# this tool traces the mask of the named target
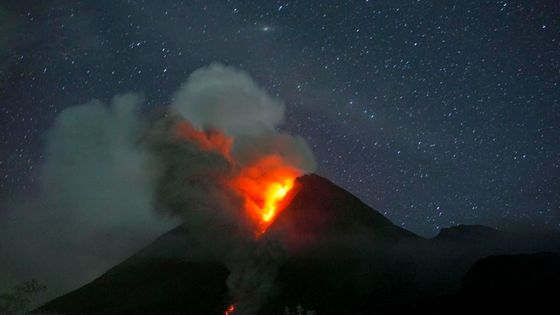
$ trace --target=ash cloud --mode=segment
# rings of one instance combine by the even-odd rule
[[[257,85],[248,74],[232,67],[228,67],[218,64],[213,64],[207,67],[201,68],[193,72],[188,79],[179,89],[175,95],[172,107],[195,126],[200,129],[215,128],[233,136],[246,135],[257,135],[274,131],[279,124],[283,122],[285,107],[281,101],[271,96]]]
[[[45,161],[42,167],[41,190],[37,197],[26,196],[23,202],[14,201],[6,205],[7,211],[0,221],[0,267],[4,272],[5,286],[12,286],[14,282],[35,278],[47,284],[49,296],[55,296],[92,280],[102,272],[125,258],[176,224],[174,220],[159,218],[152,209],[156,174],[151,156],[139,143],[139,136],[145,126],[137,110],[142,101],[140,95],[128,94],[115,97],[109,105],[96,101],[66,109],[59,114],[46,136]]]
[[[274,292],[277,266],[285,254],[281,243],[265,236],[255,240],[254,223],[246,216],[241,196],[231,189],[229,182],[245,167],[269,155],[274,155],[303,174],[314,171],[315,159],[305,139],[279,131],[284,118],[284,104],[264,91],[243,71],[218,64],[213,64],[195,71],[178,90],[171,105],[156,118],[138,114],[143,99],[137,94],[118,95],[108,105],[98,101],[65,109],[59,114],[47,135],[40,196],[13,205],[0,224],[0,256],[5,257],[0,263],[4,273],[3,278],[38,278],[49,285],[51,294],[56,295],[89,281],[179,222],[185,225],[200,244],[206,245],[202,259],[220,260],[231,272],[228,281],[232,302],[237,303],[236,314],[254,314],[266,298]],[[232,139],[231,157],[206,148],[177,134],[177,127],[184,123],[194,126],[203,137],[221,134]],[[56,276],[54,270],[65,272],[63,277]]]
[[[256,84],[248,74],[235,68],[215,63],[207,67],[201,68],[193,72],[188,79],[175,94],[171,107],[178,113],[199,129],[216,129],[234,138],[233,155],[243,164],[248,164],[252,161],[264,155],[277,154],[281,156],[294,166],[306,172],[312,172],[317,166],[312,152],[305,139],[298,136],[290,135],[280,132],[278,128],[284,120],[285,105],[282,101],[270,95]]]
[[[207,244],[216,258],[224,263],[230,271],[228,282],[233,301],[237,306],[236,314],[253,314],[269,295],[273,293],[277,267],[284,254],[282,247],[276,240],[264,238],[255,241],[254,227],[244,212],[242,199],[228,186],[228,182],[245,167],[262,158],[273,155],[305,174],[314,170],[315,161],[306,140],[277,131],[283,119],[284,104],[267,94],[245,73],[233,68],[215,64],[195,71],[177,93],[171,106],[174,112],[154,124],[147,136],[149,145],[162,167],[157,189],[158,208],[166,209],[170,215],[180,217],[201,243]],[[195,144],[177,137],[175,131],[183,118],[200,130],[221,132],[233,139],[232,160],[216,151],[202,149]]]

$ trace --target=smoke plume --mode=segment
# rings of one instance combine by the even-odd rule
[[[158,209],[163,209],[167,214],[180,217],[201,242],[208,244],[215,258],[224,262],[230,271],[228,285],[238,314],[250,314],[255,312],[263,301],[273,291],[277,265],[284,253],[277,241],[262,237],[255,237],[265,232],[268,223],[255,221],[250,212],[254,204],[252,196],[266,190],[265,183],[280,181],[287,177],[292,179],[313,170],[315,163],[312,153],[304,139],[279,132],[278,125],[283,121],[284,105],[256,85],[247,74],[233,68],[214,64],[194,72],[176,94],[170,113],[153,124],[146,135],[147,142],[159,165],[161,175],[158,180],[156,198]]]
[[[109,105],[96,101],[66,109],[59,114],[46,136],[45,161],[42,170],[40,197],[14,207],[1,222],[10,222],[0,228],[1,256],[10,257],[0,263],[9,276],[17,278],[29,270],[50,286],[59,281],[52,271],[63,268],[69,280],[61,285],[56,293],[82,284],[135,251],[179,221],[186,226],[199,243],[205,245],[205,255],[210,259],[223,262],[230,271],[228,282],[232,303],[236,304],[236,314],[253,314],[268,296],[273,293],[277,267],[284,254],[281,242],[266,237],[266,230],[280,210],[280,202],[293,186],[296,177],[312,171],[316,164],[305,139],[282,132],[278,129],[284,118],[284,104],[264,91],[243,71],[216,64],[195,71],[176,93],[171,104],[156,117],[138,113],[143,98],[135,94],[117,95]],[[42,257],[53,257],[52,252],[59,252],[51,266],[42,262]]]
[[[217,64],[213,64],[208,67],[199,69],[193,72],[187,81],[183,84],[175,95],[172,107],[178,111],[183,117],[187,119],[198,129],[215,128],[231,136],[248,135],[259,135],[264,133],[273,132],[284,119],[285,106],[281,101],[270,96],[253,81],[248,74],[234,68],[224,66]]]
[[[45,160],[40,172],[40,192],[36,195],[22,196],[23,201],[14,200],[5,206],[0,223],[0,285],[11,286],[17,282],[35,278],[48,286],[48,297],[56,296],[84,284],[144,246],[156,237],[177,224],[177,220],[165,220],[153,211],[157,173],[153,158],[140,141],[140,136],[148,125],[138,112],[143,98],[134,93],[114,97],[110,104],[94,101],[65,109],[57,117],[46,135]]]

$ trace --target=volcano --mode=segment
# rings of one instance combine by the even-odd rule
[[[462,279],[480,258],[497,254],[532,253],[541,251],[560,252],[560,237],[546,235],[537,240],[483,228],[459,228],[444,232],[434,239],[425,239],[395,225],[377,211],[366,205],[353,195],[319,175],[307,175],[296,179],[293,199],[269,227],[263,237],[282,239],[288,253],[278,268],[276,288],[261,308],[259,314],[282,314],[285,307],[293,308],[300,305],[319,314],[387,314],[429,309],[435,303],[446,305],[453,301],[451,295],[461,291]],[[88,284],[43,305],[38,311],[72,314],[223,314],[230,304],[226,282],[229,272],[225,266],[207,254],[204,244],[197,242],[185,226],[178,226]],[[475,241],[488,235],[493,235],[484,242]],[[472,293],[474,281],[470,280],[468,289]],[[551,254],[553,261],[558,261],[557,255]],[[550,256],[538,256],[542,260]]]

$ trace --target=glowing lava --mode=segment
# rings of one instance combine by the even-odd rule
[[[214,151],[219,153],[231,162],[231,150],[233,143],[233,138],[230,137],[216,130],[200,131],[194,128],[190,123],[183,121],[177,125],[176,131],[179,137],[183,138],[197,145],[201,149],[207,151]]]
[[[287,194],[293,186],[293,179],[289,178],[280,183],[271,183],[265,193],[265,205],[260,210],[261,214],[261,218],[263,222],[270,222],[277,212],[278,210],[278,204]]]
[[[274,155],[269,155],[242,169],[239,174],[232,182],[233,187],[243,196],[245,209],[250,217],[258,224],[257,237],[265,233],[267,229],[276,217],[287,205],[289,201],[287,197],[289,192],[293,189],[295,178],[300,175],[300,171],[286,163],[280,156]]]
[[[232,304],[224,311],[224,315],[229,315],[233,314],[233,313],[235,310],[235,306],[236,305]]]
[[[274,154],[265,155],[243,165],[234,159],[231,153],[234,139],[217,130],[203,131],[198,130],[185,120],[177,125],[176,130],[178,136],[196,145],[204,151],[213,151],[220,154],[229,161],[236,171],[234,176],[229,181],[231,189],[243,199],[246,213],[256,224],[256,233],[257,238],[264,234],[276,217],[289,203],[289,193],[294,187],[295,178],[302,174],[301,170],[289,164],[282,156]]]

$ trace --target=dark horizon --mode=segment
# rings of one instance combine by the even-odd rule
[[[560,234],[560,3],[555,0],[474,0],[442,2],[433,0],[333,1],[144,1],[5,0],[0,5],[0,258],[0,292],[36,274],[52,276],[52,270],[65,270],[52,287],[63,290],[91,280],[182,222],[193,222],[193,229],[205,237],[212,233],[195,224],[218,218],[222,225],[265,230],[269,196],[287,194],[295,177],[312,173],[323,176],[369,205],[397,226],[425,238],[433,238],[444,228],[462,225],[482,225],[506,231]],[[194,215],[197,206],[217,211]],[[234,214],[252,210],[247,219]]]

